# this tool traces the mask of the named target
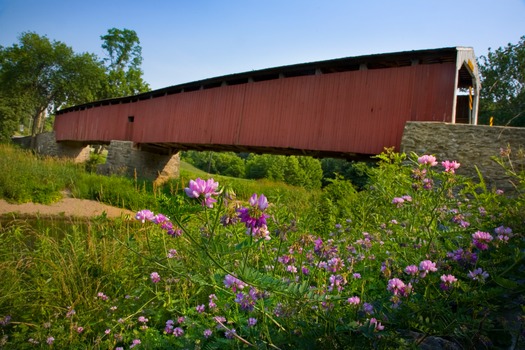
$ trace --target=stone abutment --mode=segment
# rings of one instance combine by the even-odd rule
[[[492,158],[499,157],[501,153],[510,150],[509,159],[515,168],[523,168],[525,164],[525,128],[462,124],[455,124],[431,122],[407,122],[404,131],[400,151],[409,154],[413,152],[419,155],[430,154],[436,156],[438,161],[449,160],[454,160],[462,164],[456,173],[477,179],[479,170],[488,188],[502,189],[507,191],[515,189],[513,185],[513,178],[508,176],[504,168]]]

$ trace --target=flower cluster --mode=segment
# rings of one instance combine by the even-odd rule
[[[396,205],[398,208],[402,206],[404,202],[410,202],[412,201],[412,197],[408,195],[405,195],[401,197],[396,197],[392,200],[392,204],[396,204]]]
[[[473,240],[472,244],[480,250],[487,250],[489,247],[488,243],[489,244],[493,239],[492,235],[491,234],[487,232],[478,231],[471,235]]]
[[[167,232],[167,234],[173,237],[179,237],[182,233],[182,229],[178,228],[171,222],[169,218],[164,215],[160,213],[156,215],[151,211],[146,209],[145,210],[141,210],[136,213],[135,218],[143,223],[147,221],[151,222],[158,225]]]
[[[247,293],[240,292],[236,294],[235,302],[239,305],[242,310],[247,311],[253,311],[256,302],[259,298],[259,292],[258,294],[255,288],[250,288],[250,291]]]
[[[421,271],[420,276],[422,278],[426,277],[426,276],[429,272],[433,272],[437,271],[436,265],[437,264],[429,260],[425,260],[419,263],[419,270]]]
[[[454,282],[457,282],[457,278],[454,276],[450,274],[446,275],[442,275],[440,278],[441,282],[440,287],[442,290],[446,291],[452,288],[452,285],[456,283]]]
[[[438,163],[435,156],[429,155],[424,155],[418,158],[418,163],[423,165],[436,166]]]
[[[446,160],[441,163],[444,168],[444,170],[447,174],[448,173],[454,174],[456,169],[457,170],[460,166],[460,163],[459,163],[455,161],[450,161]]]
[[[483,282],[489,277],[489,274],[481,269],[480,267],[468,272],[468,277],[473,280]]]
[[[245,283],[233,276],[229,274],[227,275],[226,275],[223,283],[227,288],[231,288],[234,292],[238,289],[242,290],[246,285]],[[210,295],[210,299],[211,301],[211,297]]]
[[[157,283],[159,283],[161,279],[160,275],[156,272],[152,272],[150,275],[150,278],[152,282],[156,284]]]
[[[187,196],[191,198],[202,198],[201,205],[212,209],[214,203],[218,201],[212,196],[216,196],[220,193],[217,191],[219,184],[211,178],[206,180],[198,178],[195,180],[190,180],[189,187],[184,189]]]
[[[268,206],[267,198],[262,193],[259,197],[257,194],[253,194],[249,200],[250,207],[244,207],[237,209],[240,221],[244,223],[247,229],[247,234],[260,239],[270,240],[270,238],[266,220],[268,216],[265,212]]]

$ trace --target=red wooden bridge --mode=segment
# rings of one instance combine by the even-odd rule
[[[57,142],[80,142],[84,144],[102,144],[117,140],[132,141],[138,149],[168,155],[187,149],[203,150],[332,156],[349,158],[380,153],[386,146],[399,148],[405,123],[409,121],[429,121],[476,124],[480,84],[474,51],[470,48],[452,47],[445,48],[351,57],[258,70],[207,79],[169,87],[134,96],[93,102],[64,109],[57,113],[54,128]]]

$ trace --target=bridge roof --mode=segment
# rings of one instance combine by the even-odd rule
[[[404,67],[416,64],[456,63],[458,50],[472,50],[472,48],[464,47],[448,47],[444,48],[431,49],[364,55],[288,65],[219,76],[171,86],[136,95],[91,102],[66,108],[57,111],[57,115],[67,112],[100,106],[135,102],[178,93],[208,89],[223,86],[235,85],[283,78],[322,74],[326,74],[367,69],[374,69]],[[466,72],[460,72],[458,85],[468,87],[473,78]]]

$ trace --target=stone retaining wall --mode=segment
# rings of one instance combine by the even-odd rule
[[[506,190],[514,189],[511,178],[507,176],[503,168],[491,158],[500,155],[501,151],[510,147],[511,152],[510,157],[515,167],[525,167],[525,157],[523,153],[525,149],[525,128],[462,124],[457,124],[426,122],[406,122],[401,145],[401,151],[408,154],[414,152],[419,155],[431,154],[437,157],[439,161],[446,160],[456,160],[462,164],[456,173],[478,179],[476,167],[479,169],[488,187],[500,188]]]

